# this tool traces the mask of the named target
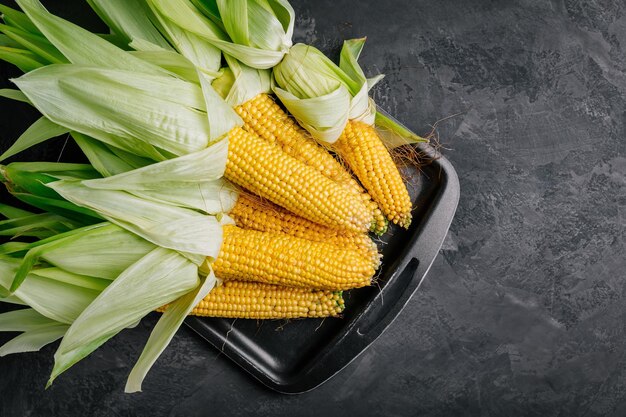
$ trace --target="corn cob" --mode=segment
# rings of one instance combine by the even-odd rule
[[[375,244],[366,233],[353,233],[334,228],[325,227],[298,216],[280,207],[251,194],[241,193],[229,214],[240,228],[276,233],[281,233],[296,237],[318,242],[326,242],[341,246],[353,247],[368,251],[378,251]]]
[[[344,310],[344,302],[341,291],[326,291],[303,288],[285,287],[254,282],[236,281],[225,281],[220,285],[214,288],[189,314],[196,316],[255,319],[278,319],[336,317]],[[162,312],[166,310],[167,306],[157,310]]]
[[[244,122],[244,128],[270,143],[277,144],[283,151],[309,166],[313,167],[325,176],[335,182],[344,186],[346,190],[361,196],[371,210],[373,219],[371,231],[381,236],[387,229],[387,221],[376,203],[339,161],[332,156],[327,149],[313,140],[268,94],[262,93],[236,107],[235,110]]]
[[[372,219],[370,210],[360,197],[345,191],[343,187],[320,174],[319,172],[285,153],[278,147],[237,126],[229,132],[229,144],[225,177],[237,184],[281,206],[298,215],[317,223],[332,227],[336,227],[355,232],[366,232],[370,227]]]
[[[325,242],[315,242],[279,233],[262,232],[251,230],[245,230],[233,225],[226,225],[223,229],[223,242],[217,258],[212,264],[216,277],[225,280],[240,280],[261,282],[271,284],[333,290],[343,290],[370,285],[376,268],[370,256],[356,249],[339,247]]]
[[[354,172],[387,217],[392,222],[406,228],[410,225],[412,205],[408,191],[396,166],[388,151],[373,127],[363,122],[349,120],[340,138],[334,143],[334,148],[337,152],[346,162]]]
[[[287,153],[297,159],[315,168],[325,176],[336,182],[354,190],[359,193],[364,193],[363,189],[342,164],[338,161],[323,147],[308,137],[304,130],[267,94],[262,93],[235,108],[236,111],[245,123],[245,128],[271,143],[276,143]]]

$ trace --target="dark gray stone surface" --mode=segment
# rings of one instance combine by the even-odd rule
[[[458,172],[462,189],[458,212],[440,254],[424,284],[401,315],[375,344],[335,378],[312,392],[297,396],[284,396],[264,389],[186,329],[182,329],[146,380],[144,394],[124,395],[122,391],[131,358],[137,357],[155,319],[149,316],[138,328],[124,332],[59,379],[50,390],[42,391],[55,351],[50,346],[38,354],[0,358],[0,416],[88,415],[93,416],[169,415],[173,416],[316,415],[463,416],[626,416],[625,246],[626,166],[626,5],[622,0],[497,1],[481,0],[399,1],[293,1],[298,14],[296,38],[336,53],[342,39],[366,35],[369,39],[361,61],[369,74],[382,72],[388,75],[374,93],[379,105],[418,132],[426,133],[439,119],[438,134]],[[1,104],[0,139],[5,143],[25,127],[26,110],[10,107]],[[84,4],[74,0],[58,10],[96,25]],[[55,142],[26,156],[54,158],[63,142]],[[0,67],[3,82],[9,68]]]

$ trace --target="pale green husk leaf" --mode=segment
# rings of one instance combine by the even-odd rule
[[[131,265],[154,249],[155,245],[113,224],[109,224],[79,234],[68,240],[61,245],[45,251],[41,254],[41,258],[48,262],[65,270],[78,274],[110,280],[114,279]]]
[[[56,214],[48,213],[41,213],[39,214],[32,214],[0,221],[0,235],[14,238],[22,236],[28,236],[40,238],[46,238],[54,235],[58,233],[62,233],[80,226],[77,223]]]
[[[55,355],[55,364],[48,385],[60,374],[93,351],[123,329],[133,324],[150,312],[161,306],[169,303],[197,287],[199,282],[197,266],[176,252],[159,247],[149,253],[127,269],[104,290],[89,306],[85,308],[66,333]]]
[[[84,181],[84,185],[91,188],[115,190],[152,190],[159,187],[163,182],[193,184],[198,182],[214,180],[223,176],[225,169],[228,150],[228,140],[222,140],[202,150],[165,161],[149,165],[113,176]]]
[[[4,160],[16,154],[33,146],[55,137],[68,133],[69,129],[52,122],[45,117],[41,117],[30,126],[13,144],[13,145],[0,156],[0,161]]]
[[[63,337],[69,327],[68,325],[60,323],[52,323],[52,324],[41,326],[37,328],[29,330],[12,339],[0,347],[0,357],[5,356],[10,354],[32,352],[38,351],[43,347]]]
[[[197,255],[217,257],[222,241],[222,227],[220,223],[215,217],[204,215],[192,210],[143,199],[124,191],[95,189],[86,186],[77,181],[58,181],[47,185],[53,189],[69,201],[77,205],[91,209],[109,221],[132,232],[157,245],[168,248]]]
[[[150,8],[147,4],[145,0],[86,0],[92,8],[108,26],[112,32],[124,38],[127,44],[136,39],[143,39],[161,47],[162,48],[171,50],[171,46],[155,26],[153,22],[155,18]]]
[[[114,154],[106,144],[89,137],[73,131],[72,136],[95,170],[105,177],[129,171],[138,167],[121,158]]]
[[[32,105],[32,104],[28,98],[27,98],[25,94],[19,90],[13,89],[0,89],[0,97],[2,97],[21,102],[27,103]]]
[[[218,94],[211,85],[212,78],[202,72],[198,71],[198,75],[204,98],[207,109],[212,109],[207,114],[210,133],[208,138],[215,140],[225,137],[235,126],[240,126],[244,123],[237,114]]]
[[[282,62],[274,68],[274,77],[277,85],[273,89],[285,106],[312,135],[316,139],[332,143],[338,139],[348,120],[357,120],[374,125],[376,109],[374,103],[368,96],[368,90],[383,77],[378,76],[368,80],[365,76],[357,61],[364,44],[365,38],[345,41],[341,52],[340,65],[336,65],[318,50],[310,46],[298,44],[293,47]]]
[[[102,68],[112,68],[123,69],[140,73],[162,75],[167,73],[163,69],[134,57],[130,54],[98,36],[70,22],[49,13],[38,0],[18,0],[17,2],[22,9],[47,38],[62,54],[68,60],[75,64],[93,65]],[[63,62],[59,60],[51,61],[52,63]]]
[[[28,216],[34,215],[35,213],[8,205],[6,204],[0,203],[0,214],[8,219],[13,219]]]
[[[54,267],[47,267],[45,268],[40,268],[33,270],[33,274],[37,276],[54,280],[58,282],[76,286],[82,288],[94,290],[99,292],[105,289],[109,284],[111,280],[102,279],[91,276],[81,275],[73,273]]]
[[[192,184],[180,185],[178,184],[164,183],[151,190],[133,191],[132,193],[144,199],[161,202],[166,202],[181,207],[197,210],[207,214],[217,215],[230,212],[235,205],[240,193],[235,189],[231,183],[224,179],[219,179],[212,181],[205,181]]]
[[[35,273],[30,273],[22,284],[13,294],[17,298],[44,316],[62,323],[72,323],[79,315],[93,300],[97,295],[99,291],[92,290],[80,286],[68,285],[57,280],[39,276]],[[5,256],[0,256],[0,287],[7,291],[12,283],[12,279],[21,263],[20,259],[9,258]]]
[[[216,2],[220,13],[220,17],[226,31],[234,43],[264,50],[276,51],[285,53],[291,47],[295,12],[288,2],[279,0],[217,0]]]
[[[83,184],[91,188],[126,191],[138,197],[159,203],[164,202],[178,206],[202,211],[209,214],[215,214],[223,212],[229,212],[235,204],[238,193],[228,181],[221,179],[225,169],[225,165],[228,149],[228,140],[223,140],[202,151],[158,163],[106,178],[84,181]]]
[[[169,305],[167,309],[163,314],[152,331],[144,349],[128,377],[125,392],[130,393],[141,391],[142,382],[147,374],[158,358],[168,345],[180,327],[187,316],[193,309],[214,287],[217,280],[212,270],[207,277],[203,279],[201,284],[194,290],[184,295]]]
[[[32,308],[16,310],[0,314],[0,332],[23,332],[39,328],[40,327],[56,323],[58,323],[42,315]]]
[[[40,62],[38,55],[26,50],[0,46],[0,59],[16,66],[23,72],[28,72],[45,65],[45,63]]]
[[[0,31],[2,32],[13,41],[21,46],[22,48],[31,52],[36,56],[36,60],[45,63],[63,63],[68,62],[61,52],[47,39],[40,35],[34,34],[15,27],[11,27],[0,23]]]
[[[163,16],[159,8],[150,5],[155,16],[158,21],[162,31],[180,54],[189,60],[201,70],[209,74],[215,73],[219,70],[221,59],[221,51],[217,48],[204,40],[196,34],[187,30],[168,18]]]
[[[52,65],[31,72],[14,81],[39,110],[52,121],[61,125],[137,155],[157,160],[167,159],[155,146],[175,155],[182,155],[206,148],[209,142],[210,132],[202,90],[198,85],[172,77],[150,75],[126,71],[94,68],[75,65]]]
[[[409,130],[385,113],[378,110],[376,113],[375,126],[379,136],[383,142],[389,149],[393,149],[405,145],[428,142],[428,139],[419,136]]]
[[[183,56],[173,51],[163,50],[138,50],[136,51],[130,51],[131,54],[141,59],[163,68],[185,80],[190,81],[195,83],[199,83],[199,81],[196,68],[193,63]],[[135,43],[131,43],[131,46],[138,45]]]
[[[6,296],[6,297],[1,294],[2,293],[2,289],[0,286],[0,302],[1,302],[18,305],[27,305],[21,300],[13,295]]]
[[[4,20],[7,25],[19,28],[27,32],[34,34],[42,35],[40,31],[37,28],[24,13],[4,5],[0,5],[0,12],[2,20]]]
[[[239,44],[233,43],[217,24],[206,17],[188,0],[148,0],[158,14],[167,18],[183,29],[194,34],[207,41],[227,54],[232,56],[250,66],[256,68],[265,69],[273,67],[281,60],[284,55],[285,51],[278,51],[266,50]]]
[[[227,55],[224,55],[229,66],[223,70],[223,74],[217,79],[213,81],[212,85],[218,93],[231,107],[235,107],[244,103],[260,94],[267,94],[271,92],[271,74],[269,70],[261,70],[252,68]]]

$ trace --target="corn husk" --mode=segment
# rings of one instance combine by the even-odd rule
[[[80,227],[79,223],[53,213],[41,213],[37,214],[18,209],[4,204],[0,204],[0,214],[8,219],[0,221],[0,236],[7,236],[14,238],[25,236],[42,239]]]
[[[225,132],[242,123],[240,118],[215,92],[212,98],[196,84],[167,76],[151,75],[119,70],[102,69],[75,65],[57,65],[45,67],[31,72],[14,81],[40,112],[53,122],[139,156],[162,161],[173,155],[182,155],[204,149],[213,141],[221,139]],[[207,100],[211,105],[211,115],[207,114]],[[216,122],[210,125],[209,116]]]
[[[281,0],[249,1],[241,0],[210,2],[198,1],[194,2],[207,7],[197,7],[191,0],[147,0],[159,14],[187,31],[195,34],[227,54],[254,68],[265,69],[271,68],[280,61],[290,46],[293,31],[294,13],[288,2]],[[212,11],[206,17],[202,12]]]
[[[221,51],[214,46],[206,42],[199,36],[195,33],[190,31],[163,15],[161,9],[151,2],[147,0],[147,4],[151,9],[152,15],[161,31],[180,54],[191,62],[203,72],[211,75],[214,79],[214,75],[219,69],[221,61]]]
[[[148,372],[173,338],[175,334],[182,324],[184,320],[197,304],[215,287],[217,280],[213,272],[211,270],[208,275],[201,279],[201,284],[172,303],[161,317],[152,331],[144,349],[129,375],[124,392],[131,393],[141,391],[142,383]]]
[[[38,275],[35,271],[31,271],[22,284],[11,294],[44,316],[56,321],[67,324],[73,322],[98,294],[97,290],[69,284],[47,277]],[[12,282],[12,278],[21,264],[21,260],[0,256],[0,286],[5,290],[7,295]]]
[[[16,10],[4,5],[0,5],[0,17],[7,25],[12,27],[21,29],[32,34],[39,35],[43,36],[37,28],[32,22],[23,12]]]
[[[57,340],[63,336],[69,327],[69,326],[50,319],[40,314],[32,308],[28,308],[0,314],[0,331],[23,332],[0,347],[0,357],[10,354],[38,351],[44,346]]]
[[[176,252],[162,248],[156,248],[127,269],[118,277],[85,308],[67,331],[55,355],[55,364],[48,385],[50,385],[56,377],[97,348],[123,329],[135,323],[150,312],[161,306],[171,302],[196,288],[199,283],[197,266]]]
[[[2,97],[21,102],[27,103],[32,105],[26,96],[20,91],[16,89],[0,89],[0,97]]]
[[[244,103],[260,94],[267,94],[271,92],[271,74],[269,70],[265,70],[255,69],[246,65],[227,55],[225,56],[228,67],[223,68],[221,76],[213,81],[212,86],[218,93],[231,107],[235,107]]]
[[[13,144],[13,145],[0,156],[0,162],[22,151],[47,140],[56,137],[69,133],[69,129],[52,122],[48,119],[44,117],[41,117],[30,126]]]
[[[51,246],[42,251],[39,257],[46,262],[71,273],[109,280],[113,280],[131,265],[155,248],[155,245],[113,224],[104,224],[103,226],[89,230],[83,233],[71,236],[60,245]]]
[[[90,6],[107,25],[112,32],[122,37],[127,45],[134,40],[144,40],[160,47],[166,50],[172,50],[172,49],[166,38],[162,35],[155,23],[156,18],[147,3],[143,0],[86,0]]]
[[[364,43],[365,39],[352,39],[344,42],[338,67],[321,52],[312,46],[300,44],[295,45],[273,71],[276,84],[274,91],[286,107],[296,118],[317,140],[332,143],[338,139],[348,120],[358,120],[374,125],[376,111],[374,103],[369,98],[367,93],[383,76],[367,79],[357,62]]]
[[[141,60],[98,36],[68,21],[49,13],[38,0],[17,0],[18,4],[38,29],[44,34],[45,38],[54,48],[62,58],[49,62],[54,63],[70,62],[75,64],[92,65],[101,68],[118,68],[149,74],[168,74],[165,70]]]

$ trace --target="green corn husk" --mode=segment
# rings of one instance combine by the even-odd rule
[[[271,93],[271,74],[269,70],[254,69],[244,64],[229,56],[225,56],[228,66],[222,69],[222,73],[220,77],[214,80],[212,84],[213,89],[233,108],[244,103],[260,94],[267,94]]]
[[[45,34],[52,48],[72,63],[89,66],[94,72],[87,74],[84,80],[72,73],[73,66],[58,70],[42,68],[43,74],[35,70],[15,81],[22,90],[36,96],[38,100],[27,99],[47,117],[47,126],[62,131],[73,130],[133,154],[158,161],[204,148],[211,141],[219,139],[232,128],[241,124],[241,120],[210,87],[210,81],[202,83],[198,74],[192,75],[192,66],[182,57],[149,41],[139,38],[133,39],[133,44],[152,45],[153,51],[142,51],[136,56],[79,27],[51,14],[36,0],[20,0],[20,5],[34,25]],[[202,74],[212,80],[218,75],[220,52],[211,46],[206,50],[195,50],[205,63]],[[5,156],[47,139],[40,134],[33,139],[30,134]],[[202,84],[195,92],[181,91],[186,82],[173,78],[179,71],[194,84]],[[97,73],[106,68],[126,71],[117,75]],[[176,101],[175,97],[195,97],[200,100],[180,103]],[[132,19],[128,7],[125,12],[118,14],[117,19]],[[94,0],[100,8],[110,10],[111,5]],[[144,75],[156,76],[148,84]],[[56,103],[51,101],[50,97],[56,97]],[[98,128],[103,119],[103,129]],[[60,106],[59,101],[69,107]]]
[[[162,48],[171,50],[171,46],[154,23],[156,18],[145,0],[86,0],[90,6],[107,25],[112,32],[122,37],[127,45],[133,41],[140,39],[149,42]]]
[[[126,327],[134,325],[142,316],[166,303],[176,307],[159,322],[129,380],[128,391],[138,390],[147,371],[165,347],[188,312],[214,285],[215,277],[198,278],[198,266],[206,254],[216,256],[221,242],[221,225],[230,220],[219,211],[234,202],[234,190],[223,191],[225,184],[219,177],[223,174],[227,143],[207,149],[209,142],[217,140],[241,121],[210,87],[214,74],[204,68],[192,78],[189,64],[168,52],[154,49],[152,54],[128,53],[104,40],[50,14],[36,0],[21,0],[19,3],[31,21],[63,59],[73,63],[72,67],[109,72],[81,80],[70,72],[58,75],[71,65],[41,67],[16,81],[24,94],[6,93],[12,97],[30,102],[44,114],[42,121],[48,131],[69,131],[97,169],[87,178],[80,172],[66,172],[62,178],[43,170],[16,170],[22,187],[14,193],[43,206],[65,203],[68,208],[76,205],[58,198],[58,191],[69,199],[94,208],[96,212],[164,245],[177,241],[191,246],[175,247],[183,253],[155,245],[112,224],[94,225],[51,236],[32,244],[18,242],[2,245],[0,261],[0,301],[24,304],[56,322],[36,330],[27,330],[3,348],[5,353],[33,350],[62,336],[50,381]],[[28,132],[5,156],[11,155],[46,139],[50,134]],[[135,108],[115,114],[116,96],[127,88],[135,94]],[[63,109],[51,100],[60,89],[75,99],[73,107]],[[178,72],[185,73],[196,92],[192,94],[170,86],[185,83]],[[152,145],[155,133],[169,137],[171,141]],[[166,131],[150,131],[156,116],[161,117],[160,128]],[[141,115],[141,102],[158,110]],[[92,125],[94,116],[106,126],[102,131]],[[197,115],[204,121],[196,126],[187,122]],[[116,34],[108,39],[121,45],[123,36]],[[154,40],[133,39],[132,43],[146,45]],[[84,104],[100,109],[95,113],[86,113]],[[151,160],[165,160],[162,164],[148,165]],[[216,213],[220,220],[200,213]],[[206,54],[204,62],[217,62]],[[188,138],[203,137],[195,144]],[[210,230],[202,227],[202,222],[212,225]],[[207,108],[218,108],[210,114],[205,113]],[[118,70],[120,77],[108,77]],[[159,109],[158,99],[166,103]],[[172,134],[171,126],[181,135]],[[123,85],[115,91],[114,83]],[[176,150],[184,157],[178,160]],[[125,129],[133,130],[127,137]],[[21,213],[9,210],[15,216]]]
[[[9,26],[21,29],[34,35],[38,35],[43,36],[43,35],[32,22],[24,13],[4,5],[0,5],[0,18]]]
[[[69,327],[68,325],[55,321],[42,315],[32,308],[27,308],[0,314],[0,331],[21,332],[23,333],[14,338],[0,347],[0,357],[9,354],[38,351],[44,346],[57,340],[63,336]]]
[[[50,63],[70,62],[74,64],[95,66],[101,68],[107,68],[114,69],[119,68],[142,73],[159,75],[167,75],[168,73],[162,69],[139,59],[102,38],[68,21],[49,13],[38,0],[17,0],[18,4],[32,22],[43,34],[45,38],[63,58]]]
[[[273,71],[277,86],[273,89],[285,106],[316,139],[332,143],[340,136],[348,120],[353,119],[360,120],[370,124],[374,123],[375,107],[368,97],[367,92],[382,76],[370,80],[366,79],[356,61],[364,43],[364,39],[356,39],[344,42],[341,54],[341,61],[339,67],[313,46],[298,44],[291,49],[282,62],[275,67]]]
[[[15,141],[13,145],[0,156],[0,162],[22,151],[47,140],[56,137],[69,133],[69,130],[49,121],[46,117],[42,117],[36,121]]]
[[[291,39],[293,31],[294,13],[290,5],[285,0],[266,0],[217,2],[197,0],[147,0],[158,15],[215,47],[227,54],[254,68],[267,69],[277,64],[291,45]],[[239,40],[231,39],[229,35]]]
[[[45,276],[38,275],[36,271],[31,271],[22,285],[12,293],[17,298],[46,317],[61,323],[69,324],[75,320],[80,314],[93,300],[100,291],[67,283]],[[21,260],[0,256],[0,286],[9,295],[8,291],[11,284],[11,279],[21,264]],[[68,280],[71,280],[71,274],[61,270],[61,274],[65,274]]]
[[[6,98],[20,102],[23,102],[32,105],[28,99],[21,91],[13,89],[0,89],[0,97],[2,97]]]
[[[16,162],[5,166],[0,165],[0,177],[11,194],[22,201],[35,207],[54,213],[83,225],[91,224],[100,221],[101,217],[91,210],[77,206],[68,202],[55,191],[45,185],[63,178],[82,179],[95,178],[99,176],[90,165],[81,164]]]
[[[309,131],[317,140],[332,143],[339,138],[348,120],[358,120],[377,127],[385,144],[391,148],[412,143],[427,142],[427,140],[416,135],[401,126],[385,115],[377,112],[375,104],[368,96],[368,91],[384,76],[380,75],[369,79],[364,74],[357,61],[365,42],[365,38],[346,40],[341,51],[339,66],[335,64],[316,48],[301,44],[294,45],[281,63],[272,70],[276,83],[274,91],[281,101],[305,129]]]
[[[204,297],[214,285],[216,279],[211,275],[202,281],[198,277],[198,267],[178,253],[161,248],[139,246],[146,249],[137,252],[132,262],[120,259],[128,258],[128,246],[112,245],[125,234],[133,239],[133,235],[114,226],[106,224],[99,228],[80,232],[65,243],[42,254],[47,260],[62,259],[66,265],[79,265],[94,256],[109,259],[99,266],[116,275],[113,281],[72,273],[57,267],[38,268],[31,271],[23,284],[9,297],[6,290],[10,284],[8,278],[19,268],[21,260],[0,256],[0,301],[27,305],[32,308],[0,315],[0,331],[19,331],[24,332],[0,348],[0,355],[33,351],[62,337],[62,342],[55,356],[55,365],[48,385],[60,374],[124,328],[134,326],[143,316],[164,304],[182,305],[158,323],[134,371],[129,378],[128,392],[136,391],[146,374],[167,345],[198,297]],[[116,248],[102,256],[101,247]]]
[[[82,224],[52,213],[45,213],[35,214],[6,205],[0,203],[0,214],[8,218],[0,222],[0,236],[8,236],[13,238],[25,236],[42,239],[80,227]]]

